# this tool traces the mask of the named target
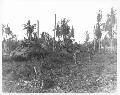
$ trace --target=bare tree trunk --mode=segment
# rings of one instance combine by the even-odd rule
[[[73,57],[74,57],[75,64],[77,64],[77,53],[81,52],[78,50],[76,50]]]
[[[89,48],[88,47],[89,57],[89,62],[91,58],[91,52]]]
[[[40,88],[42,89],[44,85],[43,80],[42,78],[41,87]]]
[[[65,35],[63,35],[63,40],[65,45]]]
[[[39,20],[37,20],[37,36],[39,39]]]
[[[103,40],[102,43],[103,48],[103,52],[105,52],[105,40]]]
[[[58,36],[58,41],[60,41],[60,36]]]
[[[99,40],[99,54],[100,52],[100,38]]]
[[[35,66],[34,69],[35,73],[37,76],[37,71]]]
[[[55,40],[54,36],[53,38],[53,52],[55,50],[54,46]]]
[[[76,63],[76,53],[75,51],[74,56],[73,54],[75,65]]]
[[[95,46],[96,42],[95,44],[95,38],[94,41],[94,52],[95,50]]]
[[[112,37],[111,40],[111,54],[113,51],[112,41]]]
[[[106,44],[104,47],[104,51],[106,52]]]
[[[54,30],[54,34],[53,45],[53,51],[55,51],[55,38],[56,26],[56,13],[55,15],[55,23]]]

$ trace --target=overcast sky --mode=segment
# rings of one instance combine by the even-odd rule
[[[37,20],[39,20],[40,26],[40,33],[45,32],[47,32],[51,35],[53,35],[54,21],[54,14],[58,15],[57,16],[57,21],[59,21],[63,18],[66,18],[70,20],[69,25],[74,27],[75,29],[75,38],[77,42],[83,42],[85,39],[85,31],[91,32],[89,33],[91,34],[90,36],[92,40],[93,36],[93,28],[96,23],[96,19],[97,13],[101,8],[103,15],[103,22],[105,21],[106,17],[107,14],[110,13],[110,8],[113,7],[114,7],[115,10],[118,10],[118,4],[120,4],[120,2],[117,1],[119,0],[2,0],[0,6],[1,4],[2,10],[2,24],[6,24],[8,23],[12,31],[17,35],[18,39],[22,39],[24,36],[26,32],[23,29],[23,25],[21,24],[26,24],[29,19],[30,19],[33,24],[37,22]]]

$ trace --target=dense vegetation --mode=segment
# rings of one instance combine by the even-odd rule
[[[3,86],[3,92],[34,92],[38,93],[43,92],[101,92],[101,91],[105,92],[115,90],[116,86],[116,67],[115,67],[117,62],[116,58],[117,38],[115,38],[116,34],[115,26],[117,25],[115,15],[115,11],[111,7],[111,12],[108,16],[106,23],[101,23],[102,15],[101,10],[97,15],[97,23],[94,28],[94,36],[95,36],[93,41],[89,41],[90,36],[87,30],[86,33],[86,38],[84,44],[80,44],[74,41],[74,33],[75,31],[73,26],[71,27],[68,25],[69,21],[65,18],[58,22],[56,27],[54,30],[56,33],[57,41],[54,37],[52,38],[48,33],[44,32],[41,35],[41,37],[38,37],[37,32],[34,31],[36,24],[31,25],[30,19],[24,26],[24,30],[25,28],[27,32],[27,37],[22,40],[18,41],[15,35],[13,34],[8,25],[7,26],[3,25],[2,29],[3,33],[2,50],[2,70],[3,80],[2,78]],[[103,91],[107,84],[112,85],[110,90]],[[101,40],[102,32],[108,32],[104,39]],[[113,71],[108,65],[113,66]],[[111,46],[110,50],[106,49]],[[112,80],[112,82],[109,81]]]

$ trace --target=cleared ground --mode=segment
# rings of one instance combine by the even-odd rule
[[[33,92],[40,93],[40,92],[53,93],[53,92],[58,93],[68,92],[73,93],[89,93],[87,92],[95,93],[100,92],[98,93],[105,92],[114,92],[116,91],[117,83],[117,55],[115,54],[100,54],[96,53],[92,61],[89,61],[87,60],[83,62],[78,62],[78,64],[76,64],[72,63],[67,66],[61,68],[59,73],[61,74],[55,74],[57,73],[56,72],[58,73],[59,69],[58,70],[53,70],[52,72],[56,75],[58,76],[57,83],[57,85],[46,90],[41,88],[42,82],[37,79],[36,80],[34,79],[30,81],[18,80],[20,81],[15,81],[15,77],[17,77],[17,74],[14,74],[13,70],[16,68],[16,64],[24,64],[24,61],[23,63],[17,62],[18,63],[12,62],[6,62],[2,63],[2,71],[3,76],[2,78],[3,92],[17,92],[22,93],[29,92],[29,93]],[[61,71],[62,69],[62,73]]]

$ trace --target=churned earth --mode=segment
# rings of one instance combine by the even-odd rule
[[[16,92],[23,93],[63,93],[104,93],[108,92],[109,93],[114,92],[116,91],[117,83],[117,54],[103,53],[98,53],[96,54],[95,54],[92,60],[90,60],[80,61],[79,60],[77,64],[71,63],[70,63],[67,65],[60,68],[55,69],[50,72],[52,72],[51,75],[54,80],[55,81],[48,79],[50,80],[42,80],[41,76],[42,75],[38,74],[36,79],[34,75],[35,72],[31,72],[33,73],[29,76],[29,79],[25,79],[24,77],[20,76],[18,80],[18,76],[15,72],[16,67],[22,66],[23,63],[24,65],[24,62],[3,62],[2,65],[2,75],[3,73],[2,80],[2,88],[3,92],[7,92],[8,93],[12,92],[12,93]],[[46,73],[50,73],[49,71],[46,71]]]

